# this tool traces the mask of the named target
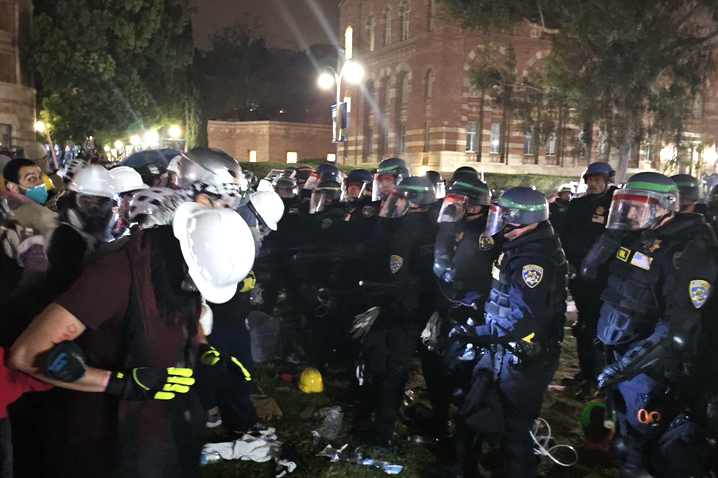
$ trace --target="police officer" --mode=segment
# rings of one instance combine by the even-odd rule
[[[614,188],[610,186],[616,173],[608,163],[596,162],[589,165],[582,178],[587,186],[586,195],[572,200],[568,205],[565,218],[565,231],[561,239],[572,271],[580,270],[582,262],[591,247],[605,229]],[[579,276],[570,279],[569,288],[578,312],[578,319],[574,327],[574,333],[576,337],[580,371],[575,378],[580,388],[576,397],[585,398],[594,393],[596,385],[595,380],[603,365],[602,348],[596,344],[596,325],[600,308],[599,291],[605,287],[606,271],[602,269],[593,282]]]
[[[681,387],[694,368],[696,348],[700,338],[702,309],[712,294],[718,269],[715,237],[700,215],[689,213],[679,214],[679,190],[671,179],[659,173],[643,172],[631,177],[624,188],[614,192],[607,228],[586,259],[584,274],[593,272],[604,262],[609,264],[608,286],[601,296],[603,303],[598,324],[598,338],[607,348],[607,366],[598,377],[599,387],[607,387],[607,399],[614,399],[617,422],[614,446],[621,464],[620,477],[668,476],[673,477],[702,476],[693,460],[698,455],[686,450],[682,440],[690,434],[691,419],[682,413],[686,389]],[[693,440],[688,446],[700,446],[700,440]]]
[[[431,181],[434,186],[436,193],[436,199],[435,203],[430,206],[430,211],[436,220],[438,218],[438,213],[442,206],[444,197],[446,196],[446,186],[444,181],[439,172],[430,170],[425,173],[425,177]]]
[[[401,182],[405,178],[410,176],[409,170],[405,161],[399,158],[389,158],[382,161],[377,169],[374,179],[372,190],[372,197],[373,201],[383,201],[387,199],[389,195]]]
[[[456,169],[452,175],[451,184],[456,181],[463,178],[473,177],[478,178],[478,173],[473,167],[467,166],[463,166]]]
[[[342,244],[353,244],[362,242],[367,239],[374,229],[378,216],[378,206],[372,202],[372,195],[373,177],[369,171],[362,169],[355,169],[350,172],[343,182],[341,200],[345,207],[344,221],[346,226],[344,235],[342,239]]]
[[[571,185],[565,184],[559,187],[557,195],[553,201],[549,203],[549,217],[555,232],[561,238],[562,243],[566,242],[565,235],[566,214],[567,212],[572,193]]]
[[[409,177],[402,180],[386,200],[380,212],[381,217],[397,223],[389,239],[389,247],[380,264],[382,275],[380,285],[370,290],[373,305],[381,307],[380,315],[367,334],[363,343],[363,353],[366,365],[366,372],[376,413],[372,438],[372,443],[382,448],[396,451],[397,447],[393,437],[395,422],[402,402],[409,361],[417,345],[421,329],[426,322],[433,300],[431,292],[434,281],[431,269],[433,258],[433,244],[436,233],[435,225],[428,214],[429,205],[435,201],[434,187],[425,177]],[[387,174],[380,166],[377,175]]]
[[[447,342],[449,330],[458,325],[483,323],[483,307],[491,288],[491,266],[498,256],[501,246],[494,243],[494,238],[485,234],[488,208],[491,198],[489,188],[477,177],[470,175],[454,183],[445,197],[440,211],[437,237],[434,248],[434,273],[437,277],[440,293],[437,298],[438,307],[441,314],[441,322],[427,327],[425,332],[428,337],[425,341],[433,350],[422,350],[422,369],[426,381],[433,412],[433,419],[427,431],[440,436],[448,436],[449,407],[452,397],[466,391],[474,363],[472,350],[467,353],[461,343]],[[430,337],[429,333],[436,333],[437,338]],[[437,352],[444,356],[445,363]]]
[[[566,311],[566,261],[561,245],[548,220],[548,203],[540,192],[524,187],[515,187],[507,190],[490,209],[486,231],[491,237],[501,233],[505,240],[502,253],[494,264],[492,289],[485,307],[485,323],[470,329],[464,326],[451,335],[460,335],[462,330],[467,330],[475,337],[471,341],[482,347],[483,354],[473,373],[472,386],[460,410],[456,428],[458,454],[464,476],[476,476],[476,463],[472,451],[472,442],[500,441],[506,477],[537,477],[537,467],[530,431],[540,412],[543,394],[557,369]]]
[[[705,208],[698,204],[701,197],[700,190],[700,186],[696,178],[687,174],[679,174],[670,177],[676,184],[679,190],[680,200],[680,212],[700,212],[701,214],[705,214]]]

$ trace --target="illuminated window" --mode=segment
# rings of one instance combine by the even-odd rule
[[[376,21],[373,16],[368,19],[367,25],[367,29],[369,45],[369,51],[374,51],[375,47],[375,39]]]
[[[403,154],[406,150],[406,130],[405,126],[401,125],[399,131],[400,138],[399,145],[399,153]]]
[[[350,26],[348,26],[345,31],[345,41],[344,45],[345,49],[345,60],[351,59],[353,54],[353,28]]]
[[[533,127],[526,127],[524,133],[524,155],[535,155],[536,151],[535,132]]]
[[[490,129],[490,153],[501,154],[501,145],[502,125],[499,123],[492,123]]]
[[[401,33],[401,41],[407,40],[409,36],[409,30],[410,10],[407,2],[402,2],[400,9]]]
[[[297,163],[298,155],[298,153],[296,152],[287,152],[286,159],[287,157],[286,162],[289,163]]]
[[[335,153],[328,153],[327,156],[327,161],[330,162],[335,162],[336,158],[336,157]]]
[[[477,148],[478,142],[477,140],[478,136],[478,122],[467,122],[466,145],[466,152],[477,152]]]
[[[696,118],[700,118],[702,115],[702,107],[703,107],[701,94],[697,94],[694,101],[693,108],[693,116]]]
[[[250,150],[248,153],[249,158],[249,162],[256,162],[257,160],[257,151],[255,150]]]
[[[386,12],[385,13],[385,31],[384,46],[389,46],[391,43],[391,10],[387,8]]]
[[[549,136],[546,145],[546,155],[549,156],[554,156],[556,155],[557,145],[557,139],[556,132],[552,132]]]

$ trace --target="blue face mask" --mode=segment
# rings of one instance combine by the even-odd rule
[[[48,193],[46,188],[44,184],[40,184],[32,187],[25,190],[25,195],[29,198],[42,205],[45,203],[48,197]]]

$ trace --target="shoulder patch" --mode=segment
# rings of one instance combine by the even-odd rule
[[[326,218],[321,221],[320,226],[321,229],[324,230],[328,229],[332,224],[332,219],[330,218]]]
[[[495,243],[492,237],[486,233],[482,233],[479,237],[479,244],[480,250],[485,251],[492,250],[495,244]]]
[[[702,307],[706,302],[709,296],[711,287],[707,281],[703,280],[691,280],[689,287],[689,293],[691,301],[696,309]]]
[[[646,255],[640,252],[636,251],[633,256],[630,262],[631,265],[638,267],[645,270],[650,270],[650,268],[653,258]]]
[[[362,210],[362,213],[365,218],[370,218],[376,215],[376,209],[372,206],[364,206]]]
[[[522,271],[522,277],[524,281],[529,288],[534,288],[541,282],[543,275],[543,269],[541,266],[531,264],[523,266]]]
[[[403,259],[401,256],[395,255],[391,255],[390,257],[389,264],[391,273],[394,274],[398,272],[401,268],[403,264]]]
[[[624,262],[627,262],[631,252],[630,250],[624,247],[620,247],[617,252],[616,255],[617,258]]]

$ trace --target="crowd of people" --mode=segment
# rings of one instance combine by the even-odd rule
[[[173,158],[166,167],[105,167],[74,157],[59,171],[50,170],[44,146],[27,145],[24,158],[2,158],[4,191],[0,192],[0,301],[0,462],[5,477],[196,477],[206,429],[223,424],[238,435],[266,435],[276,431],[259,420],[251,399],[253,364],[247,318],[254,308],[273,316],[289,309],[294,333],[286,348],[293,361],[309,365],[298,379],[304,392],[322,391],[322,372],[345,369],[355,385],[357,432],[368,446],[401,455],[405,447],[395,433],[411,360],[418,353],[431,404],[431,416],[416,421],[422,435],[455,442],[455,463],[444,470],[454,476],[476,477],[482,445],[497,445],[501,451],[504,477],[538,477],[532,432],[545,392],[558,368],[570,292],[579,314],[572,331],[577,339],[580,373],[568,381],[581,400],[603,397],[606,425],[615,420],[612,453],[623,477],[691,477],[713,470],[718,432],[718,380],[709,349],[718,332],[712,291],[718,274],[718,243],[715,236],[718,190],[703,200],[697,179],[642,171],[618,189],[610,164],[593,162],[583,175],[584,195],[563,186],[550,201],[533,187],[513,187],[494,194],[471,167],[460,167],[446,180],[436,171],[415,177],[401,158],[386,158],[375,171],[357,169],[345,174],[334,164],[288,167],[279,177],[260,181],[221,149],[194,148]]]

